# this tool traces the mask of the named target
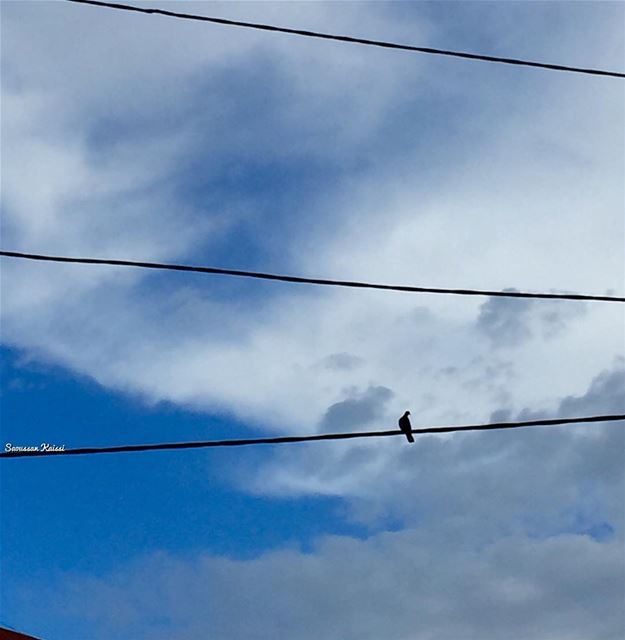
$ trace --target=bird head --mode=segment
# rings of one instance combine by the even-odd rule
[[[410,412],[411,411],[406,411],[404,415],[406,416],[411,415]]]

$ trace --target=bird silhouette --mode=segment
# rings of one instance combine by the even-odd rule
[[[411,432],[412,428],[410,420],[408,416],[410,415],[410,411],[406,411],[400,419],[399,419],[398,423],[401,430],[406,436],[409,443],[414,443],[414,438]]]

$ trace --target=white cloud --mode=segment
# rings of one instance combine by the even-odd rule
[[[614,142],[614,131],[623,129],[622,94],[606,80],[480,66],[482,78],[507,84],[514,73],[524,88],[543,93],[481,95],[472,66],[469,80],[447,63],[444,75],[437,60],[93,10],[89,7],[23,4],[6,8],[4,245],[13,249],[184,261],[190,255],[205,257],[241,225],[255,233],[272,235],[270,219],[253,212],[253,200],[242,206],[236,197],[204,204],[181,195],[179,166],[195,156],[201,167],[198,180],[218,179],[220,162],[263,162],[268,158],[324,158],[343,169],[344,181],[313,203],[302,202],[286,245],[277,222],[278,241],[258,240],[269,248],[269,265],[302,273],[437,285],[595,290],[621,287],[623,145]],[[213,281],[178,279],[157,294],[145,295],[145,274],[118,270],[3,263],[3,340],[87,374],[107,386],[216,411],[228,411],[275,429],[310,429],[330,404],[344,400],[344,389],[391,388],[399,405],[417,405],[424,421],[487,415],[512,394],[518,403],[543,403],[567,392],[579,392],[595,372],[624,350],[620,310],[601,306],[571,322],[548,345],[540,335],[509,358],[509,379],[465,388],[448,379],[442,393],[438,370],[476,365],[473,381],[498,368],[489,343],[475,333],[476,301],[362,292],[314,292],[289,287],[259,302],[226,301],[211,295]],[[437,36],[435,22],[417,21],[417,28],[373,5],[262,5],[277,22],[374,28],[395,37],[426,41]],[[394,142],[399,154],[394,158],[381,146],[388,123],[410,97],[414,116],[401,115],[412,137]],[[263,78],[254,78],[248,100],[274,99],[279,118],[247,105],[237,78],[251,78],[250,58]],[[317,368],[330,354],[348,352],[362,364],[357,369]],[[582,349],[584,363],[557,378],[553,368],[573,362],[573,348]],[[254,16],[258,5],[210,7]],[[466,108],[445,109],[463,94]]]

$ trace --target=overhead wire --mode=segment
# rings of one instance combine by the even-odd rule
[[[381,290],[403,292],[436,294],[514,298],[610,302],[625,303],[625,297],[590,294],[530,292],[511,290],[488,290],[430,287],[373,283],[357,281],[315,278],[213,267],[99,258],[85,258],[27,253],[1,250],[0,256],[37,261],[93,265],[123,266],[159,270],[167,270],[221,275],[300,284]]]
[[[406,433],[400,430],[331,433],[326,433],[310,435],[199,441],[128,445],[101,447],[85,447],[56,450],[33,450],[29,451],[7,450],[0,453],[0,458],[34,457],[96,454],[209,448],[288,444],[323,441],[344,440],[401,436],[405,437]],[[521,428],[539,426],[551,426],[584,423],[612,422],[625,420],[625,414],[614,414],[583,417],[547,419],[479,424],[414,428],[410,430],[413,435],[435,434],[471,431],[484,431]],[[4,448],[13,446],[8,443]]]
[[[282,27],[274,25],[243,21],[179,12],[156,8],[141,7],[134,5],[107,2],[96,0],[66,0],[70,2],[107,8],[198,21],[230,26],[234,26],[265,31],[282,33],[306,37],[364,45],[388,49],[399,50],[488,62],[530,67],[592,75],[625,78],[625,73],[598,69],[547,63],[514,58],[503,57],[403,44],[392,42],[292,28]]]

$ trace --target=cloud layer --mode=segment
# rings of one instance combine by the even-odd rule
[[[418,285],[623,293],[624,98],[620,84],[610,80],[398,54],[110,12],[64,3],[3,3],[2,134],[3,138],[2,245],[7,249],[72,255],[183,262]],[[189,560],[169,553],[137,559],[98,576],[68,574],[29,593],[64,615],[69,639],[76,620],[89,621],[96,637],[161,638],[370,638],[614,640],[623,636],[623,619],[618,614],[623,582],[623,429],[617,425],[582,427],[420,438],[414,446],[389,442],[277,451],[250,467],[232,467],[228,479],[245,492],[275,499],[329,494],[343,499],[344,516],[369,528],[367,538],[325,537],[311,553],[289,548],[242,562],[198,553]],[[264,433],[390,428],[410,408],[415,426],[529,416],[623,412],[625,340],[622,305],[483,300],[359,291],[338,291],[93,267],[29,264],[2,259],[2,340],[28,358],[52,363],[152,405],[161,402],[235,418]],[[623,60],[621,4],[466,3],[452,16],[443,5],[403,3],[191,3],[188,10],[345,33],[437,45],[617,69]]]
[[[188,562],[162,555],[147,558],[103,580],[74,578],[44,603],[64,609],[69,629],[73,617],[90,620],[94,640],[120,634],[132,639],[254,639],[285,635],[303,640],[319,638],[370,639],[385,637],[409,640],[416,638],[432,640],[464,639],[509,640],[521,636],[562,640],[618,640],[623,630],[619,592],[623,581],[621,543],[599,543],[586,536],[564,536],[543,541],[510,536],[488,546],[480,553],[468,546],[461,535],[444,530],[425,535],[415,531],[382,534],[365,542],[341,538],[328,538],[315,553],[306,555],[293,551],[280,551],[245,563],[205,556]]]
[[[72,254],[215,263],[324,275],[448,286],[520,287],[541,290],[552,286],[591,291],[622,288],[622,147],[612,133],[622,127],[622,98],[615,83],[481,65],[467,68],[417,56],[400,56],[247,33],[200,29],[196,25],[68,6],[12,6],[5,9],[3,244],[11,248]],[[356,292],[339,293],[191,278],[159,278],[128,270],[18,264],[3,261],[3,339],[10,344],[93,377],[102,384],[156,401],[163,399],[212,411],[226,412],[276,430],[311,429],[331,404],[344,400],[344,389],[392,388],[398,407],[417,405],[426,419],[445,420],[468,414],[460,408],[471,397],[475,417],[494,411],[511,391],[495,381],[464,394],[465,380],[445,379],[446,395],[457,399],[442,411],[437,370],[474,369],[474,381],[500,367],[491,347],[523,347],[523,353],[503,354],[520,403],[540,403],[549,380],[551,397],[578,392],[623,349],[620,309],[599,305],[587,312],[574,303],[531,305],[507,301],[487,302]],[[332,10],[334,24],[382,30],[390,37],[433,38],[437,27],[425,14],[408,29],[402,16],[388,8],[347,6]],[[312,28],[328,19],[329,4],[267,5],[278,22],[306,21]],[[316,366],[336,353],[348,353],[358,368]],[[603,56],[612,37],[605,9],[593,16],[604,32]],[[576,363],[559,385],[552,364],[569,364]],[[560,43],[564,57],[570,46],[563,26]],[[259,8],[240,5],[235,11],[254,14]],[[61,26],[74,35],[70,50]],[[589,124],[582,136],[578,122]]]

